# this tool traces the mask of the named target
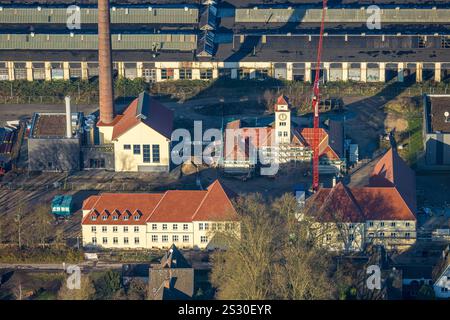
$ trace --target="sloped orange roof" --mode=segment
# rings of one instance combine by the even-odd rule
[[[326,222],[348,222],[359,223],[371,220],[405,220],[409,221],[416,220],[414,213],[409,208],[398,191],[393,187],[387,187],[381,188],[375,187],[353,188],[349,188],[340,183],[333,188],[322,188],[315,194],[310,199],[314,204],[308,213],[316,217],[319,221]]]
[[[199,207],[195,213],[192,219],[197,221],[220,220],[224,220],[229,221],[236,220],[237,214],[230,200],[226,191],[217,179],[216,181],[209,186],[207,190],[207,193]]]
[[[162,193],[148,194],[115,193],[104,193],[98,196],[91,196],[84,201],[82,209],[91,211],[83,219],[82,224],[87,225],[91,224],[114,225],[144,225],[152,212],[156,207],[163,196]],[[116,210],[121,213],[118,220],[113,220],[112,215],[110,215],[105,221],[98,217],[96,221],[91,219],[91,213],[96,211],[100,213],[107,212],[112,213]],[[131,217],[127,220],[123,219],[128,210],[132,215],[137,209],[143,214],[139,220],[135,220]]]
[[[217,180],[209,186],[207,190],[170,190],[163,193],[147,194],[129,194],[107,193],[96,196],[91,196],[83,202],[83,210],[91,211],[83,219],[82,224],[87,225],[104,225],[112,224],[134,225],[145,224],[151,222],[181,222],[204,221],[236,221],[238,217],[226,191],[218,180]],[[101,213],[105,211],[112,213],[116,210],[119,214],[119,220],[113,220],[111,213],[105,221],[98,217],[94,222],[90,217],[92,213],[97,212]],[[142,212],[142,217],[137,221],[130,217],[128,221],[121,219],[125,212],[131,212],[132,214],[137,211]]]
[[[310,211],[319,221],[326,222],[360,222],[364,221],[363,213],[348,187],[339,182],[334,188],[322,188],[315,194],[313,196],[315,207]]]
[[[405,162],[399,155],[397,151],[391,148],[376,164],[369,181],[369,186],[374,187],[396,187],[412,211],[416,212],[416,190],[415,173]]]
[[[192,222],[192,217],[200,205],[205,196],[206,191],[193,191],[173,190],[165,192],[164,197],[149,217],[148,222]]]
[[[393,187],[382,188],[376,187],[367,187],[363,188],[355,188],[350,190],[363,211],[364,215],[370,220],[416,220],[415,214],[409,207],[397,189]]]

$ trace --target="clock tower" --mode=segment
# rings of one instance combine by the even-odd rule
[[[277,100],[275,107],[275,120],[274,124],[275,132],[275,141],[278,143],[290,143],[291,139],[291,114],[287,100],[284,96],[280,96]]]

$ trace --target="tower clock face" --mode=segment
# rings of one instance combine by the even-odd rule
[[[287,119],[287,115],[284,113],[283,113],[279,115],[279,120],[284,121]]]

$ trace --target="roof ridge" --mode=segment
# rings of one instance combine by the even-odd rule
[[[208,196],[210,192],[213,188],[212,188],[214,184],[219,180],[217,178],[212,184],[208,186],[207,191],[204,197],[197,208],[193,215],[191,216],[191,220],[193,220],[198,212],[202,206],[204,202]]]
[[[162,201],[170,190],[168,190],[164,192],[161,198],[153,209],[152,211],[147,218],[145,222],[147,223],[151,218],[154,213],[161,203]]]
[[[99,194],[101,195],[96,195],[98,198],[96,202],[94,204],[90,210],[82,220],[82,225],[85,219],[86,220],[88,216],[92,213],[92,210],[95,210],[95,206],[98,202],[103,194]],[[101,214],[99,211],[99,215]]]
[[[398,194],[410,213],[414,218],[416,221],[417,219],[417,217],[416,216],[409,206],[409,205],[405,200],[402,195],[397,188],[398,187],[393,187],[393,188]]]

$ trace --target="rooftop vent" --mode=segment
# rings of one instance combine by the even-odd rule
[[[450,122],[449,115],[450,117],[450,113],[447,111],[445,112],[444,113],[445,121],[446,123]]]

